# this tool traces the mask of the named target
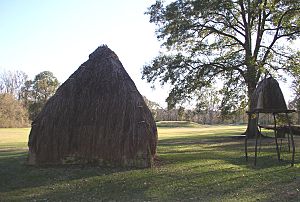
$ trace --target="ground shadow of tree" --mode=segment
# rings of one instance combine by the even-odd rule
[[[157,165],[152,169],[134,170],[98,167],[92,166],[68,166],[34,167],[25,165],[27,150],[21,150],[0,151],[0,166],[1,178],[0,198],[20,201],[29,200],[44,200],[57,201],[61,200],[74,201],[94,201],[98,200],[107,201],[111,200],[120,201],[204,201],[238,199],[248,193],[256,195],[252,200],[261,199],[267,200],[281,199],[278,193],[292,201],[297,201],[300,197],[296,189],[300,182],[299,148],[297,148],[295,168],[291,168],[288,162],[277,163],[274,148],[266,148],[265,153],[259,157],[258,166],[254,167],[251,161],[247,163],[244,157],[244,141],[230,136],[216,136],[206,135],[168,138],[159,141]]]

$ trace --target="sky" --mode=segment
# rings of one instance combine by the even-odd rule
[[[50,0],[46,1],[30,0],[0,0],[0,73],[4,70],[21,70],[28,74],[29,78],[33,79],[35,75],[45,70],[53,72],[61,83],[65,81],[80,65],[88,59],[89,54],[93,52],[98,46],[105,44],[117,54],[126,70],[134,81],[139,91],[149,99],[158,102],[163,106],[168,93],[166,89],[158,85],[154,91],[150,84],[141,79],[141,73],[143,66],[151,61],[159,52],[160,44],[156,38],[154,25],[149,22],[149,16],[144,14],[149,6],[156,1],[128,0],[111,0],[107,1],[101,0]]]
[[[28,74],[29,78],[33,79],[35,75],[43,71],[52,71],[61,83],[62,83],[83,63],[88,59],[89,54],[93,52],[98,46],[105,44],[117,54],[124,67],[135,83],[139,91],[149,99],[156,102],[165,107],[165,100],[168,94],[168,88],[157,85],[154,91],[150,84],[141,79],[141,73],[143,66],[151,61],[151,59],[158,55],[160,48],[160,44],[156,38],[155,33],[155,26],[149,22],[149,16],[144,14],[149,6],[153,4],[156,0],[52,0],[0,0],[0,72],[10,70],[21,70]],[[281,83],[286,99],[289,99],[291,95],[288,84]]]

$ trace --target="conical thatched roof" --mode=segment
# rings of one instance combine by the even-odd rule
[[[156,125],[152,116],[141,95],[138,91],[134,83],[120,62],[116,54],[106,46],[100,46],[89,57],[89,59],[78,68],[60,87],[52,98],[50,98],[41,112],[33,123],[29,139],[29,164],[35,164],[94,163],[103,165],[118,166],[150,167],[156,151],[157,137],[157,132]]]
[[[254,92],[251,98],[251,109],[256,111],[265,112],[283,112],[287,110],[287,108],[283,94],[281,90],[278,82],[273,77],[269,77],[264,79],[258,83],[257,87]]]

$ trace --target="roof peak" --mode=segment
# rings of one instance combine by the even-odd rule
[[[113,56],[118,58],[116,54],[105,44],[104,44],[100,46],[94,51],[94,52],[89,55],[89,59],[104,58],[108,57]]]

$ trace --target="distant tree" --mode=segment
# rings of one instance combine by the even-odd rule
[[[226,120],[233,120],[230,122],[235,122],[238,116],[242,114],[239,113],[245,113],[247,105],[246,100],[247,94],[244,90],[244,86],[242,85],[241,84],[240,79],[236,78],[236,80],[231,80],[227,81],[223,87],[219,92],[222,96],[221,102],[219,107],[221,115],[222,123]],[[238,120],[239,122],[243,122],[242,120]],[[231,83],[228,86],[227,83]]]
[[[275,74],[279,70],[287,71],[284,65],[294,51],[289,48],[287,41],[296,40],[300,34],[300,0],[294,0],[211,0],[177,0],[165,5],[162,0],[157,0],[149,9],[146,14],[150,15],[150,22],[157,25],[157,36],[162,42],[165,53],[161,53],[148,65],[143,67],[143,77],[149,82],[159,81],[163,84],[167,83],[171,84],[172,88],[167,99],[169,105],[173,106],[180,101],[193,96],[201,87],[209,85],[217,79],[222,79],[229,86],[236,84],[228,81],[238,81],[249,98],[253,93],[260,78],[265,74]],[[249,136],[253,136],[257,130],[256,120],[249,117],[247,132]]]
[[[19,100],[16,99],[12,94],[8,93],[3,93],[5,94],[0,94],[0,126],[1,128],[6,127],[4,128],[13,127],[26,127],[29,125],[28,114],[27,110],[26,109]]]
[[[291,87],[294,93],[294,98],[290,103],[291,107],[297,110],[298,112],[298,117],[297,119],[298,123],[296,124],[300,124],[300,51],[298,51],[293,57],[293,59],[288,61],[287,66],[290,69],[291,75],[293,79],[292,85]]]
[[[201,88],[196,95],[197,98],[196,99],[197,104],[196,105],[196,111],[200,114],[202,115],[203,124],[212,124],[215,112],[218,110],[220,102],[220,96],[218,92],[215,87],[205,87]]]
[[[34,120],[41,110],[49,98],[54,95],[59,85],[59,83],[57,79],[53,74],[52,72],[48,71],[44,71],[36,75],[33,81],[30,80],[26,81],[24,87],[22,88],[22,92],[21,96],[26,106],[28,107],[29,115],[30,120]]]
[[[157,120],[158,116],[157,118],[159,112],[157,112],[163,108],[157,103],[152,101],[151,101],[144,96],[143,97],[143,98],[146,104],[150,110],[156,122]]]
[[[26,80],[28,81],[25,81],[24,85],[21,89],[20,95],[20,99],[25,107],[28,109],[31,102],[33,102],[33,99],[31,99],[32,91],[32,81],[30,80]]]
[[[178,118],[176,118],[180,121],[184,121],[185,119],[185,108],[182,106],[180,106],[177,111]]]
[[[20,99],[21,93],[21,89],[24,85],[24,84],[28,77],[25,72],[20,71],[16,70],[18,71],[3,71],[0,75],[0,92],[10,94],[14,96],[18,99]]]
[[[33,92],[33,96],[36,102],[41,102],[45,103],[56,91],[59,85],[59,83],[58,79],[54,76],[52,72],[48,71],[44,71],[35,76],[35,78],[32,83]]]

